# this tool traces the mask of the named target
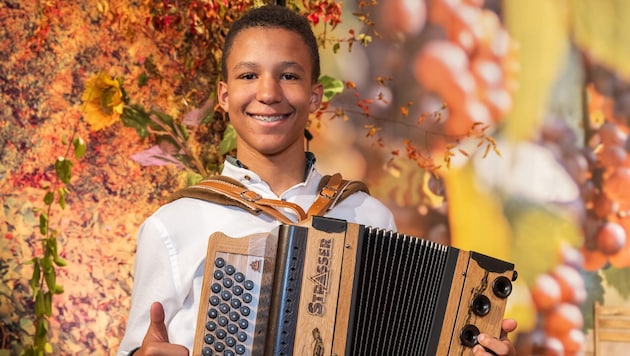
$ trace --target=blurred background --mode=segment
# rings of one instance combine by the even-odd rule
[[[630,23],[622,16],[630,11],[627,1],[374,0],[365,1],[303,0],[284,4],[307,16],[319,38],[327,102],[311,119],[309,149],[317,155],[319,170],[367,182],[372,193],[393,209],[400,232],[511,261],[519,272],[506,314],[520,323],[513,337],[520,355],[593,355],[593,304],[630,307],[630,141],[627,136],[630,111]],[[129,305],[137,227],[174,191],[220,170],[224,156],[234,152],[234,137],[227,117],[216,108],[213,94],[221,71],[218,63],[223,37],[232,20],[249,7],[266,3],[252,0],[160,0],[34,1],[0,0],[0,202],[0,355],[38,349],[61,355],[114,354],[123,335]],[[623,354],[623,344],[605,343],[600,355]]]

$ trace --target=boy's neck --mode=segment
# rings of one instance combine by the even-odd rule
[[[266,155],[258,154],[237,153],[237,158],[247,166],[247,168],[254,172],[264,181],[268,184],[273,192],[278,196],[293,186],[303,181],[306,167],[306,156],[304,151],[296,151],[292,152],[283,152],[282,154],[270,156]]]

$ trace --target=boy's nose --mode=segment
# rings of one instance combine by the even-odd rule
[[[282,91],[278,81],[273,78],[269,76],[262,76],[259,81],[257,93],[257,100],[264,103],[269,104],[281,101],[282,99]]]

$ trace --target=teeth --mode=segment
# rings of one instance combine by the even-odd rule
[[[281,120],[284,118],[284,115],[272,116],[254,115],[250,115],[255,119],[260,121],[269,122],[273,122]]]

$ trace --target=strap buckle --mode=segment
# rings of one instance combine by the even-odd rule
[[[241,198],[249,202],[255,202],[263,198],[262,197],[260,194],[259,194],[253,191],[249,190],[244,190],[239,194]]]
[[[325,186],[321,189],[320,194],[320,195],[328,199],[332,200],[336,197],[339,192],[339,191],[337,188],[328,186]]]

